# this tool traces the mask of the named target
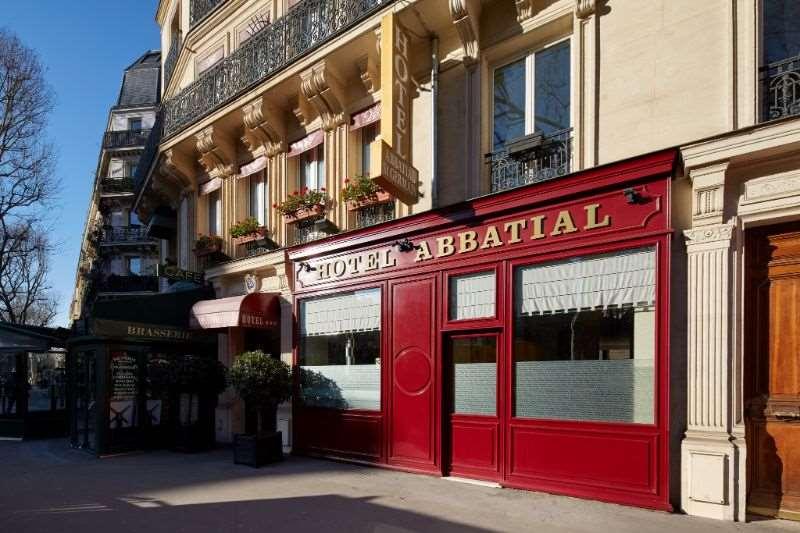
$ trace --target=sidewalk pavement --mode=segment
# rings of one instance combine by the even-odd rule
[[[278,465],[256,469],[232,464],[230,450],[190,455],[167,452],[151,452],[98,459],[69,448],[64,440],[0,443],[0,533],[47,532],[115,533],[204,532],[368,532],[395,533],[424,531],[473,533],[495,531],[639,533],[660,532],[800,532],[800,523],[777,520],[732,523],[638,509],[534,492],[492,488],[429,477],[313,459],[292,457]]]

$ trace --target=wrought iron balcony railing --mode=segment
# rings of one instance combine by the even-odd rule
[[[378,9],[393,2],[395,0],[305,0],[291,11],[249,39],[229,56],[201,74],[199,78],[176,95],[164,102],[164,136],[171,136],[181,129],[205,116],[276,73],[295,60],[317,48],[334,37],[352,27]]]
[[[226,0],[190,0],[190,28],[194,26],[202,20],[213,11],[222,4]]]
[[[155,242],[148,236],[146,227],[138,226],[129,226],[125,227],[121,226],[116,227],[108,226],[104,226],[101,232],[100,239],[101,244],[125,244],[146,243]]]
[[[140,130],[131,130],[109,131],[104,134],[103,149],[123,148],[141,146],[145,145],[151,130],[146,129]]]
[[[157,292],[159,288],[159,280],[157,276],[143,275],[120,275],[112,274],[105,278],[98,281],[96,287],[98,292]]]
[[[763,87],[764,111],[764,120],[771,120],[789,116],[800,115],[800,55],[767,65],[761,68],[761,76]]]
[[[490,166],[491,184],[491,192],[496,192],[534,183],[545,181],[568,174],[571,166],[571,129],[565,129],[544,137],[540,145],[510,155],[506,148],[499,149],[487,155],[487,161]]]
[[[164,64],[163,84],[166,87],[169,83],[174,73],[182,43],[182,39],[180,33],[178,33],[173,36],[168,53],[165,59]]]
[[[101,193],[108,194],[115,194],[132,193],[134,189],[134,180],[130,177],[106,177],[101,179]]]
[[[334,224],[326,219],[322,218],[317,219],[308,219],[292,224],[292,227],[289,239],[290,245],[298,245],[325,238],[339,231]]]
[[[395,218],[395,206],[394,202],[387,202],[363,207],[358,209],[355,213],[355,218],[356,228],[364,228],[392,220]]]

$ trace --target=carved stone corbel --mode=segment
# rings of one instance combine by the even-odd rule
[[[212,178],[221,177],[227,177],[231,175],[235,172],[236,151],[234,146],[229,138],[215,131],[213,124],[202,130],[195,136],[196,140],[196,148],[201,155],[198,160]]]
[[[576,0],[576,9],[575,7],[576,16],[580,19],[585,19],[596,13],[598,5],[597,0]]]
[[[517,21],[522,22],[532,17],[535,13],[534,8],[534,4],[535,0],[515,0],[515,5],[517,13]]]
[[[476,0],[450,0],[449,5],[451,17],[463,46],[464,54],[464,63],[469,65],[476,63],[479,57],[480,48],[479,41],[479,33],[480,3]]]
[[[341,95],[343,94],[340,84],[327,65],[325,61],[320,61],[305,71],[300,73],[301,81],[300,87],[302,94],[315,109],[322,119],[323,129],[329,131],[344,123],[344,112]]]
[[[252,154],[257,157],[264,153],[270,158],[286,150],[284,127],[283,123],[278,117],[278,113],[273,110],[262,97],[255,100],[242,107],[243,120],[245,128],[242,140]]]
[[[175,183],[179,190],[188,187],[194,189],[196,186],[196,182],[194,169],[195,167],[194,162],[191,157],[184,153],[176,151],[173,147],[164,152],[159,162],[158,170],[159,175]]]
[[[367,54],[357,59],[356,64],[359,72],[360,80],[368,93],[374,93],[379,87],[379,69],[374,59],[368,54]]]
[[[306,99],[304,98],[302,94],[298,94],[296,97],[291,99],[290,104],[293,114],[301,126],[306,126],[313,120],[313,113],[310,105]]]

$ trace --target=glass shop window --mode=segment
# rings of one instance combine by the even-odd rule
[[[601,421],[654,424],[655,333],[656,329],[656,257],[654,247],[518,268],[515,273],[514,362],[515,416],[528,418]]]
[[[529,134],[540,132],[547,136],[570,128],[570,41],[565,41],[531,54],[514,62],[495,69],[493,84],[493,150],[501,149],[507,143]]]
[[[17,355],[13,354],[0,354],[0,416],[4,416],[16,414],[17,410],[18,387],[17,372]]]
[[[298,182],[299,188],[306,188],[316,190],[325,187],[325,169],[324,144],[321,144],[303,153],[298,156]]]
[[[451,374],[449,382],[452,388],[450,392],[452,399],[451,412],[455,414],[484,415],[496,416],[497,354],[497,336],[477,336],[475,337],[456,337],[451,340],[451,352],[452,364],[447,368]]]
[[[495,274],[493,271],[454,276],[449,278],[449,320],[457,320],[491,318],[495,316],[496,289]]]
[[[30,353],[28,357],[28,411],[46,411],[66,409],[66,384],[65,353],[61,352],[48,352],[46,353]]]
[[[266,181],[260,172],[249,177],[249,216],[255,218],[262,227],[266,225],[266,199]]]
[[[299,363],[301,375],[301,398],[305,405],[331,408],[380,410],[380,394],[381,292],[378,288],[344,293],[301,301],[299,317],[300,326]]]

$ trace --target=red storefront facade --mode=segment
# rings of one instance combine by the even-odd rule
[[[669,510],[669,441],[670,189],[676,152],[665,151],[500,193],[309,244],[291,251],[296,317],[294,360],[299,369],[293,406],[294,452],[360,461],[408,471],[490,480],[504,485]]]

